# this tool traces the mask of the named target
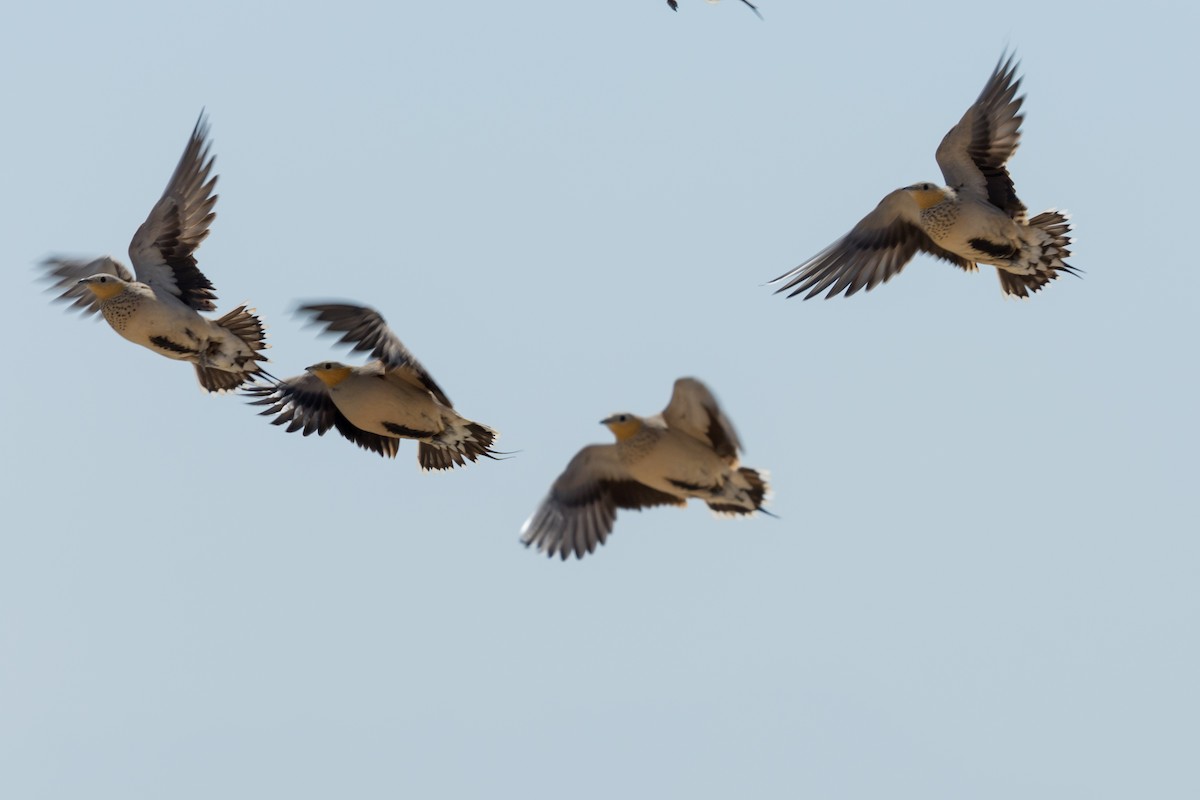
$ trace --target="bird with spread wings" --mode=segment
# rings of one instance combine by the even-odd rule
[[[1023,97],[1017,95],[1020,84],[1013,56],[1002,57],[977,100],[945,136],[935,154],[947,186],[925,182],[892,191],[843,238],[770,283],[783,283],[776,293],[805,294],[805,300],[826,292],[826,298],[870,289],[896,275],[920,251],[972,272],[980,263],[996,267],[1004,294],[1026,298],[1063,273],[1079,274],[1064,260],[1070,256],[1070,224],[1065,213],[1051,209],[1030,219],[1017,195],[1006,165],[1019,144]]]
[[[209,153],[208,124],[202,112],[165,191],[130,242],[129,253],[134,271],[107,255],[94,259],[47,258],[42,264],[60,299],[89,315],[99,312],[114,330],[123,337],[168,358],[192,362],[201,386],[210,393],[233,389],[257,375],[266,375],[259,363],[266,360],[260,352],[267,347],[263,325],[254,312],[243,304],[216,320],[203,316],[198,312],[216,310],[214,286],[198,267],[194,252],[208,235],[215,213],[217,175],[211,175],[214,159]]]
[[[617,413],[600,421],[614,433],[616,443],[588,445],[579,451],[552,485],[549,494],[521,529],[521,542],[551,556],[582,558],[605,542],[614,525],[618,508],[637,509],[663,505],[685,506],[689,498],[701,499],[718,515],[746,515],[761,511],[768,491],[766,474],[739,464],[739,437],[708,387],[695,378],[680,378],[675,382],[671,399],[661,414],[646,418],[629,413]]]

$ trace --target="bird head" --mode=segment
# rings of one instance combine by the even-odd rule
[[[904,188],[914,199],[922,210],[930,208],[942,202],[947,196],[945,189],[930,182],[922,182]]]
[[[628,439],[642,429],[643,421],[638,416],[628,413],[617,413],[601,421],[605,425],[613,432],[619,442]]]
[[[126,287],[126,282],[117,276],[107,273],[100,273],[81,279],[78,283],[88,289],[100,300],[107,300],[121,293]]]
[[[347,378],[352,372],[352,368],[338,362],[321,362],[305,368],[307,372],[312,373],[330,388],[335,387]]]

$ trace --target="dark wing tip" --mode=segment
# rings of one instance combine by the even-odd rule
[[[747,0],[742,0],[742,2],[750,8],[756,15],[760,20],[764,19],[762,15],[757,6]]]

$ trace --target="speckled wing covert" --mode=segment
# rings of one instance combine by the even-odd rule
[[[734,427],[721,410],[714,395],[702,382],[694,378],[686,377],[675,381],[671,399],[661,415],[668,427],[709,444],[719,457],[731,461],[736,459],[741,445]]]
[[[358,446],[385,457],[394,458],[398,451],[400,439],[383,436],[357,428],[338,410],[331,397],[327,385],[313,374],[306,373],[281,381],[274,385],[257,384],[242,388],[245,395],[259,398],[249,404],[270,407],[258,413],[264,416],[277,415],[271,424],[276,425],[287,424],[286,432],[301,431],[305,437],[315,432],[322,436],[331,428],[336,428],[341,435]]]
[[[789,291],[788,298],[806,292],[804,299],[810,299],[827,290],[826,299],[842,294],[848,297],[861,290],[868,290],[898,274],[919,250],[948,261],[966,270],[975,270],[976,264],[936,245],[919,225],[920,208],[906,189],[897,189],[889,194],[843,238],[792,270],[774,279],[770,283],[786,281],[775,293]]]
[[[188,306],[198,311],[216,310],[214,285],[198,269],[194,251],[208,235],[210,226],[215,217],[213,210],[217,197],[213,192],[218,176],[209,177],[215,157],[209,155],[208,123],[202,111],[184,152],[162,196],[135,234],[129,246],[129,254],[139,281],[178,297]]]
[[[323,324],[327,332],[342,334],[338,342],[352,346],[354,351],[367,352],[384,363],[389,372],[415,386],[428,390],[445,406],[452,407],[452,403],[435,381],[387,325],[381,314],[368,307],[349,304],[326,303],[302,305],[299,310],[313,315],[315,322]]]
[[[1016,196],[1013,182],[1005,166],[1018,147],[1023,116],[1020,111],[1024,98],[1016,96],[1020,83],[1013,55],[1002,55],[981,94],[956,125],[945,135],[936,152],[936,158],[947,185],[963,196],[987,201],[1018,221],[1025,221],[1026,208]]]
[[[527,547],[532,545],[549,556],[559,555],[565,561],[572,553],[579,559],[604,543],[613,528],[618,508],[635,509],[665,505],[686,506],[686,500],[644,485],[634,480],[620,462],[615,445],[599,444],[587,446],[580,450],[553,484],[549,494],[521,529],[521,540]]]

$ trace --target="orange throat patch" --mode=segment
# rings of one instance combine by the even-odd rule
[[[308,369],[330,388],[334,388],[350,376],[353,371],[351,367],[345,366],[339,366],[328,368],[324,368],[315,366]]]

